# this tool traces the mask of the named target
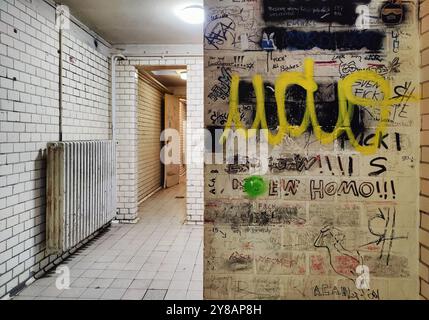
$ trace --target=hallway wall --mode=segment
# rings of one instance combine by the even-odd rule
[[[205,124],[208,129],[226,128],[223,147],[233,151],[227,164],[205,164],[205,198],[204,297],[208,299],[417,299],[419,295],[419,249],[426,260],[425,248],[419,246],[418,222],[419,123],[418,1],[326,1],[261,0],[238,3],[232,0],[206,0],[206,19],[204,32],[205,104]],[[267,129],[257,141],[254,132],[248,131],[250,141],[243,140],[242,149],[238,151],[231,142],[246,135],[237,128]],[[267,154],[245,153],[247,144],[255,141],[258,146],[267,148]],[[422,181],[423,193],[427,190],[426,182]],[[221,150],[222,142],[213,151]]]
[[[118,210],[117,219],[122,220],[134,220],[137,216],[138,198],[137,189],[138,191],[137,174],[138,161],[137,158],[137,119],[138,97],[138,72],[136,68],[132,66],[117,65],[116,70],[116,75],[117,129],[117,206]]]
[[[58,31],[55,27],[55,9],[40,0],[27,1],[15,0],[1,0],[0,5],[0,207],[0,298],[46,267],[57,257],[45,254],[45,168],[46,164],[45,151],[47,142],[59,140],[58,110],[59,88],[59,40]],[[64,111],[64,140],[84,139],[82,140],[105,139],[110,138],[109,59],[103,54],[108,51],[101,42],[95,47],[93,38],[72,23],[71,30],[64,30],[64,85],[63,89]]]

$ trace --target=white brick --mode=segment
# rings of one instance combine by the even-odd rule
[[[7,46],[12,47],[14,46],[14,41],[12,37],[6,34],[2,33],[1,35],[0,33],[0,43],[1,43]]]
[[[13,59],[10,58],[6,56],[0,56],[0,65],[1,65],[8,68],[13,68]]]
[[[8,272],[2,275],[0,275],[0,286],[4,285],[5,284],[11,279],[12,279],[12,272]]]
[[[14,24],[14,17],[8,13],[4,11],[3,11],[1,12],[0,13],[0,20],[7,24],[12,25]]]

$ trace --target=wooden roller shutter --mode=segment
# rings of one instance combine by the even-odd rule
[[[164,92],[158,88],[148,79],[140,75],[138,83],[137,135],[138,143],[138,198],[139,202],[143,200],[152,193],[162,186],[162,176],[163,172],[160,157],[161,146],[160,137],[162,126],[162,113]]]

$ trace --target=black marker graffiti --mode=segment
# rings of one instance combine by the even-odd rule
[[[318,161],[319,157],[317,156],[307,157],[303,157],[297,154],[290,157],[286,157],[274,159],[273,157],[270,157],[269,162],[269,168],[272,173],[277,173],[289,171],[294,171],[301,172],[310,170],[317,161]]]
[[[363,265],[363,259],[359,252],[346,249],[344,246],[346,235],[340,230],[331,226],[325,226],[320,231],[320,233],[314,242],[314,246],[317,248],[324,248],[328,251],[329,259],[329,263],[335,273],[355,282],[356,278],[356,274],[355,270],[358,265]],[[349,263],[345,263],[338,265],[335,260],[343,260],[345,259],[349,260]]]
[[[379,161],[387,161],[387,158],[385,157],[376,157],[370,161],[370,165],[374,167],[379,168],[379,170],[375,171],[369,173],[369,176],[377,176],[387,171],[387,169],[385,165],[380,163],[376,163]]]
[[[227,17],[222,17],[224,18],[217,19],[209,23],[206,28],[205,33],[205,38],[209,46],[211,46],[218,50],[220,46],[225,44],[228,40],[232,42],[235,37],[234,31],[236,27],[235,22],[231,18]]]
[[[265,21],[270,22],[275,21],[296,20],[301,19],[307,21],[311,20],[319,22],[330,23],[334,22],[345,25],[354,25],[358,17],[357,9],[358,5],[370,4],[371,0],[327,0],[323,1],[317,0],[263,0],[263,17]]]
[[[369,198],[378,194],[380,198],[387,200],[390,197],[395,200],[396,196],[395,185],[393,179],[389,184],[385,181],[383,190],[381,190],[379,181],[374,182],[372,181],[362,181],[358,182],[353,180],[349,181],[339,181],[341,182],[332,181],[328,182],[323,180],[310,180],[310,194],[311,200],[322,199],[326,197],[341,196],[352,196],[356,198]]]
[[[211,91],[208,95],[208,99],[209,98],[213,101],[217,101],[218,99],[225,100],[229,97],[230,86],[231,78],[231,71],[229,68],[221,67],[221,74],[218,78],[219,83],[214,85],[211,89]]]
[[[376,239],[360,246],[361,248],[366,247],[371,245],[375,245],[380,247],[380,253],[379,258],[381,261],[385,256],[385,263],[387,267],[389,265],[393,243],[394,240],[404,239],[408,239],[408,236],[397,236],[395,231],[396,223],[396,208],[388,208],[385,210],[379,209],[379,213],[369,219],[368,224],[368,228],[370,233],[376,237]],[[379,222],[380,220],[384,223],[382,229],[377,230],[374,226],[377,219]]]

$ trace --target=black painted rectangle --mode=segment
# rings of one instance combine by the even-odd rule
[[[272,21],[274,22],[290,20],[308,20],[327,23],[332,23],[334,22],[345,25],[354,25],[358,16],[356,10],[359,5],[368,5],[372,0],[263,0],[263,17],[266,22]]]
[[[383,41],[385,37],[384,33],[380,31],[372,30],[357,31],[357,30],[333,32],[323,31],[314,31],[308,32],[292,30],[284,28],[272,27],[268,27],[263,30],[264,38],[269,37],[273,42],[269,48],[265,44],[264,39],[261,40],[261,47],[265,50],[269,51],[276,50],[309,50],[316,48],[327,50],[339,50],[341,51],[366,49],[370,51],[380,51],[383,47]]]

